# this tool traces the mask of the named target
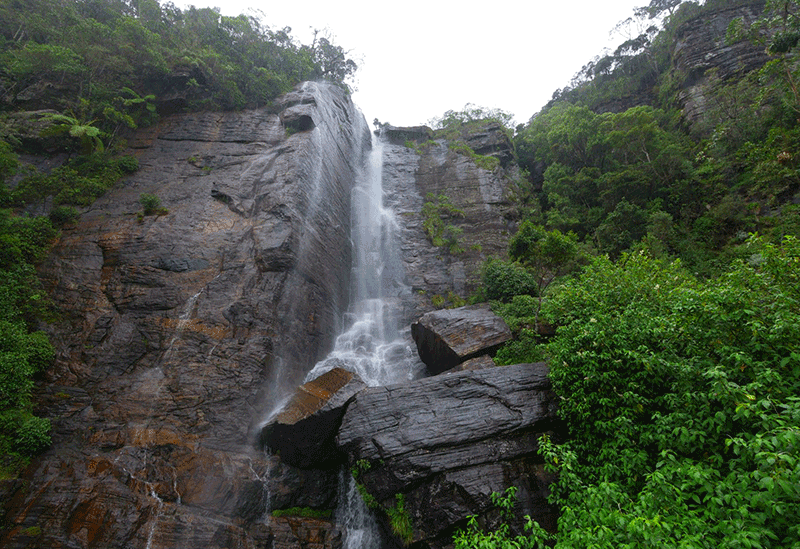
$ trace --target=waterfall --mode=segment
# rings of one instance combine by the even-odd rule
[[[307,374],[305,381],[309,381],[338,366],[356,373],[368,386],[380,386],[413,379],[422,371],[422,365],[407,331],[399,328],[402,298],[411,290],[404,282],[405,273],[400,253],[399,228],[394,211],[384,206],[383,172],[383,144],[379,137],[373,136],[371,152],[352,190],[351,237],[353,248],[353,261],[351,305],[344,319],[345,329],[336,339],[333,351]],[[336,516],[345,533],[344,549],[374,549],[382,546],[376,521],[364,503],[349,472],[345,470],[341,474],[339,489],[339,505]]]
[[[372,149],[352,191],[351,237],[353,248],[353,261],[351,306],[344,319],[345,329],[336,339],[333,351],[307,374],[305,381],[309,381],[336,367],[340,367],[357,373],[368,386],[381,386],[412,379],[421,372],[421,364],[406,330],[401,330],[398,324],[401,313],[402,296],[411,290],[404,282],[405,275],[399,247],[399,227],[394,210],[384,207],[382,178],[383,158],[383,144],[379,137],[373,136]]]

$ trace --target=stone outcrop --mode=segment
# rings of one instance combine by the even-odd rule
[[[350,269],[349,226],[351,185],[369,146],[369,128],[344,92],[332,85],[308,84],[285,97],[274,110],[176,115],[128,140],[142,168],[82,213],[77,226],[65,229],[41,272],[61,317],[47,328],[58,353],[37,398],[39,412],[52,420],[54,446],[30,465],[21,488],[8,490],[3,505],[5,529],[0,540],[2,547],[207,547],[266,547],[273,533],[260,531],[264,510],[282,505],[334,507],[337,473],[297,471],[254,449],[258,427],[278,397],[295,386],[332,345],[342,308],[348,303]],[[157,194],[167,214],[141,216],[140,194]],[[287,131],[280,114],[286,122],[309,119]]]
[[[762,0],[756,0],[749,3],[701,15],[685,23],[680,28],[672,51],[674,68],[683,79],[682,90],[679,94],[679,99],[683,105],[683,117],[694,123],[701,119],[706,109],[706,88],[710,85],[709,72],[713,69],[718,80],[725,81],[735,76],[745,74],[764,65],[770,58],[762,47],[745,40],[730,44],[726,40],[726,32],[733,19],[742,18],[745,24],[750,24],[762,15],[766,3]]]
[[[493,313],[487,303],[453,309],[438,310],[427,313],[411,326],[411,331],[420,356],[431,374],[437,374],[450,369],[468,360],[492,353],[501,345],[512,338],[511,331],[503,319]]]
[[[352,462],[361,465],[357,480],[386,509],[396,505],[397,494],[402,494],[413,526],[413,540],[420,547],[441,547],[451,543],[454,528],[465,526],[465,516],[477,514],[490,520],[492,511],[491,494],[515,485],[519,488],[517,512],[534,516],[545,528],[555,527],[555,510],[546,503],[551,477],[545,473],[537,451],[539,435],[560,431],[555,416],[556,400],[547,377],[548,369],[543,363],[519,365],[461,372],[418,380],[402,385],[368,388],[358,393],[345,414],[337,440],[341,450],[347,452]]]
[[[513,155],[513,147],[503,129],[498,124],[486,124],[458,138],[473,149],[500,159],[501,166],[491,171],[478,165],[473,158],[450,148],[452,142],[447,139],[430,135],[428,128],[393,128],[411,147],[394,140],[384,144],[383,180],[385,205],[395,211],[401,227],[400,234],[403,263],[407,283],[412,290],[402,303],[401,325],[409,325],[423,314],[435,308],[434,302],[454,297],[466,298],[478,287],[481,264],[489,257],[502,258],[507,256],[507,239],[516,229],[516,213],[509,195],[510,181],[519,175],[514,167],[503,168],[502,162]],[[463,217],[452,218],[447,221],[463,231],[457,242],[462,252],[453,254],[445,247],[434,247],[423,229],[423,206],[429,194],[434,196],[445,195],[454,206],[463,211]]]
[[[347,405],[352,397],[367,385],[356,374],[340,368],[334,368],[315,379],[301,385],[290,400],[277,416],[265,425],[261,433],[261,443],[274,452],[279,452],[282,462],[301,468],[322,467],[334,465],[337,457],[334,440]]]

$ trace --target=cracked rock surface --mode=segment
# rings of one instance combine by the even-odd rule
[[[515,485],[519,487],[517,511],[522,515],[531,514],[545,527],[555,526],[555,512],[546,502],[550,477],[544,472],[541,459],[537,454],[539,435],[560,431],[555,415],[556,400],[547,376],[548,368],[542,362],[451,373],[393,386],[368,388],[358,393],[346,411],[337,439],[339,447],[350,455],[351,461],[365,460],[370,464],[357,480],[379,501],[391,508],[397,494],[404,494],[406,508],[413,518],[414,540],[435,548],[449,544],[454,527],[462,527],[465,515],[491,512],[490,493]]]

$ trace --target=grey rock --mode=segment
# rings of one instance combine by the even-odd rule
[[[494,352],[501,344],[511,339],[513,335],[506,323],[492,312],[488,303],[451,309],[438,310],[427,313],[411,326],[411,331],[421,359],[427,366],[429,372],[436,374],[448,370],[469,359]]]
[[[548,527],[555,527],[555,510],[545,502],[551,477],[544,472],[541,459],[537,454],[539,435],[546,433],[558,433],[560,428],[556,419],[556,398],[551,389],[546,364],[536,363],[453,373],[387,387],[368,388],[358,393],[346,411],[337,439],[340,449],[348,453],[353,463],[364,460],[370,464],[356,479],[380,502],[388,508],[398,494],[403,494],[414,523],[414,541],[433,546],[446,545],[454,527],[460,526],[468,515],[491,515],[491,495],[515,484],[520,490],[518,510],[522,513],[537,513],[535,518]]]
[[[301,468],[323,468],[330,465],[339,457],[336,452],[334,439],[347,405],[356,393],[367,386],[355,373],[339,368],[334,368],[315,379],[301,385],[276,417],[268,422],[261,431],[261,442],[274,452],[278,452],[283,462]]]

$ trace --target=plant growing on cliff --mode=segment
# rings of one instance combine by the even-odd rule
[[[443,194],[436,195],[428,193],[422,209],[423,223],[423,228],[433,245],[439,247],[446,247],[451,254],[457,254],[463,252],[463,248],[459,245],[458,240],[464,230],[448,222],[449,220],[465,216],[464,211],[454,206],[447,195]]]
[[[526,516],[525,530],[531,533],[527,535],[511,536],[509,523],[513,518],[513,509],[516,503],[516,496],[517,488],[512,486],[506,489],[504,495],[493,491],[491,498],[494,505],[500,512],[502,521],[499,527],[495,531],[486,532],[480,526],[475,515],[468,517],[467,528],[456,532],[453,538],[455,549],[543,549],[551,537],[537,522]]]
[[[395,494],[396,504],[386,510],[388,518],[389,517],[392,530],[403,542],[406,546],[413,541],[413,532],[411,518],[405,507],[405,496],[401,493]]]
[[[44,333],[34,329],[36,316],[44,309],[45,297],[39,286],[33,265],[40,260],[49,248],[56,234],[47,217],[27,218],[14,216],[9,210],[0,210],[0,302],[0,460],[5,470],[7,464],[17,467],[24,466],[27,458],[45,448],[50,442],[50,424],[48,420],[36,417],[32,410],[31,394],[34,376],[49,365],[53,357],[53,349]],[[15,471],[3,471],[2,476],[13,476]]]

